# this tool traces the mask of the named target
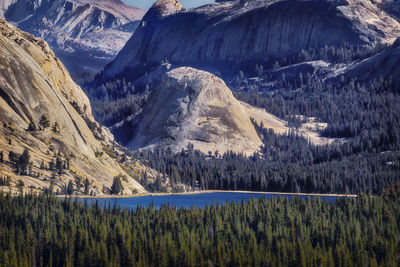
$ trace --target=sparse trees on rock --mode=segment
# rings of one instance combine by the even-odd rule
[[[52,128],[52,131],[55,133],[59,133],[60,132],[60,128],[58,122],[55,122],[55,123]]]
[[[37,126],[36,125],[32,120],[29,124],[28,129],[26,130],[31,131],[36,131],[37,130]]]
[[[42,115],[39,121],[39,125],[41,128],[42,129],[46,129],[46,128],[50,127],[50,121],[47,115],[45,114],[43,115]]]

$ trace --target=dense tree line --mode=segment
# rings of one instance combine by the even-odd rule
[[[395,189],[382,196],[370,196],[362,195],[354,199],[338,199],[335,204],[325,202],[318,198],[305,200],[295,198],[291,200],[284,198],[268,200],[264,199],[252,200],[238,204],[235,203],[188,209],[165,206],[155,210],[153,206],[131,210],[109,205],[104,208],[97,204],[87,205],[77,200],[67,199],[57,199],[51,196],[30,196],[20,197],[0,196],[0,266],[164,266],[396,266],[400,260],[400,205],[399,194]]]
[[[180,153],[174,153],[167,149],[155,150],[154,152],[146,151],[136,154],[149,166],[170,177],[172,185],[179,182],[194,187],[198,185],[200,189],[237,190],[268,191],[273,192],[293,192],[348,193],[368,192],[375,193],[399,179],[400,171],[400,154],[390,152],[373,155],[364,152],[356,155],[340,156],[340,150],[323,150],[317,158],[313,159],[312,151],[301,146],[279,151],[279,146],[276,152],[271,152],[272,157],[266,158],[256,155],[249,158],[241,154],[225,153],[217,157],[205,155],[198,151],[187,150]],[[298,155],[299,160],[295,160]]]
[[[299,52],[289,56],[279,57],[274,63],[271,68],[276,69],[283,66],[293,65],[298,63],[320,60],[332,63],[347,63],[358,60],[362,60],[372,56],[389,48],[391,46],[382,44],[378,44],[372,47],[354,46],[345,43],[340,46],[330,46],[326,45],[322,47],[318,48],[308,48],[300,50]]]
[[[127,82],[123,79],[116,79],[102,83],[93,82],[84,85],[84,88],[90,99],[94,115],[96,120],[107,126],[111,126],[139,112],[144,104],[149,94],[148,89],[142,90],[134,86],[132,82]]]
[[[277,135],[260,125],[254,124],[263,141],[261,153],[249,158],[232,153],[227,153],[219,157],[204,155],[189,149],[177,154],[168,149],[137,153],[137,157],[141,158],[151,167],[170,176],[173,183],[180,182],[194,186],[199,183],[201,189],[232,189],[300,192],[377,192],[399,178],[400,170],[399,156],[400,144],[400,92],[388,81],[374,80],[367,84],[362,84],[352,81],[335,84],[315,78],[308,77],[303,84],[298,80],[287,81],[283,84],[276,85],[279,90],[256,92],[235,92],[240,99],[263,108],[279,117],[287,119],[296,127],[304,121],[296,115],[300,114],[310,117],[315,117],[324,122],[328,122],[328,127],[322,131],[322,136],[345,139],[328,146],[314,146],[301,136],[296,135],[294,131],[285,135]],[[281,88],[284,84],[287,88]]]
[[[323,135],[328,137],[353,138],[362,146],[368,146],[370,150],[395,150],[399,148],[400,138],[400,91],[389,81],[381,80],[373,80],[367,83],[360,83],[355,80],[347,82],[326,82],[318,78],[313,78],[307,74],[303,84],[299,79],[282,82],[276,81],[274,86],[259,92],[236,92],[236,96],[240,99],[253,105],[264,108],[269,112],[281,118],[289,120],[300,114],[309,117],[316,117],[321,121],[328,123],[328,128],[323,131]]]

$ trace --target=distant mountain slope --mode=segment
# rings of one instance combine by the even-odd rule
[[[145,14],[143,10],[129,6],[118,0],[39,0],[0,0],[0,17],[3,13],[6,19],[16,25],[21,29],[45,39],[72,74],[84,72],[96,72],[102,69],[108,62],[112,60],[124,45],[136,28],[140,19]]]
[[[337,78],[343,76],[349,80],[356,77],[358,81],[369,81],[372,79],[378,80],[381,79],[391,82],[394,86],[400,90],[400,37],[391,47],[380,53],[364,60],[360,62],[356,62],[345,67],[331,74],[331,78],[332,76]]]
[[[102,78],[106,80],[115,76],[126,76],[133,79],[147,72],[161,62],[166,61],[174,65],[213,67],[217,67],[221,70],[241,67],[254,68],[255,64],[269,62],[275,58],[293,55],[304,49],[314,48],[318,49],[326,45],[331,46],[340,46],[346,44],[350,46],[370,46],[380,43],[388,44],[393,42],[400,33],[400,23],[369,1],[351,0],[312,0],[302,1],[298,0],[244,1],[226,1],[212,4],[188,11],[183,11],[180,3],[176,0],[160,0],[148,12],[144,17],[139,27],[115,60],[106,67]]]
[[[62,190],[70,180],[77,186],[79,180],[83,184],[86,179],[91,183],[90,192],[97,194],[102,194],[104,188],[111,188],[114,176],[125,175],[124,185],[126,193],[131,193],[134,189],[140,192],[144,192],[143,187],[124,171],[117,162],[105,152],[106,146],[111,147],[114,139],[107,129],[100,126],[92,117],[90,103],[83,91],[72,80],[64,66],[51,50],[45,41],[27,33],[21,31],[4,21],[0,19],[0,148],[7,164],[0,164],[0,173],[2,178],[10,176],[14,187],[17,183],[18,178],[24,182],[26,187],[31,186],[37,189],[44,189],[53,184],[55,190]],[[28,172],[29,176],[14,173],[12,166],[12,152],[21,155],[24,149],[29,149],[31,156],[31,163]]]

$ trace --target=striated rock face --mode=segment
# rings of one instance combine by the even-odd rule
[[[72,80],[67,71],[51,50],[46,42],[20,30],[0,19],[0,150],[7,154],[11,151],[21,154],[24,148],[28,148],[32,157],[33,171],[42,173],[40,180],[24,176],[15,178],[8,164],[4,170],[4,165],[0,166],[1,174],[8,175],[16,179],[22,179],[26,185],[30,185],[40,188],[48,187],[50,183],[51,173],[46,170],[38,170],[42,160],[47,166],[57,155],[64,159],[70,158],[71,168],[61,177],[52,179],[56,189],[61,189],[70,180],[87,178],[92,184],[92,191],[97,194],[102,192],[103,186],[110,187],[114,176],[121,174],[127,176],[125,183],[126,192],[131,193],[134,188],[143,193],[144,188],[131,177],[109,156],[102,152],[105,145],[112,143],[113,138],[109,131],[101,127],[92,117],[89,100],[81,89]],[[46,115],[50,123],[50,128],[27,130],[31,121],[38,126],[41,115]]]
[[[144,10],[128,6],[119,0],[0,0],[0,17],[4,16],[9,21],[21,29],[46,40],[71,73],[88,72],[95,72],[101,70],[107,63],[111,61],[122,48],[135,30],[140,20],[144,14]]]
[[[115,60],[106,67],[103,77],[105,79],[120,75],[124,72],[137,75],[141,71],[147,71],[161,62],[166,60],[174,65],[214,67],[253,66],[257,63],[268,62],[274,58],[297,53],[302,49],[313,48],[319,48],[326,45],[342,46],[346,43],[354,46],[373,45],[377,43],[392,43],[400,33],[400,23],[369,1],[353,0],[308,0],[304,1],[296,0],[279,0],[261,1],[224,1],[208,5],[189,11],[183,11],[176,13],[179,9],[166,10],[164,16],[153,16],[154,10],[150,10],[135,33]],[[172,3],[176,1],[158,1],[158,14],[164,14],[162,2]]]
[[[262,143],[257,134],[244,107],[234,97],[223,81],[217,77],[207,72],[187,67],[183,67],[167,72],[158,87],[152,93],[137,122],[137,130],[132,139],[127,142],[128,147],[133,149],[144,148],[153,148],[159,146],[167,146],[178,151],[183,148],[187,149],[188,144],[193,144],[195,148],[205,153],[217,151],[221,153],[231,150],[249,155],[258,150]]]

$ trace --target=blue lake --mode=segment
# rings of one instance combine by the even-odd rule
[[[159,208],[163,205],[169,204],[178,207],[190,208],[193,207],[201,208],[212,204],[212,202],[221,204],[227,202],[236,202],[247,201],[252,198],[256,199],[260,198],[264,198],[268,199],[285,197],[290,199],[297,196],[289,195],[281,195],[258,193],[245,193],[223,192],[217,192],[213,193],[202,193],[196,194],[176,195],[154,196],[147,196],[127,198],[110,198],[106,199],[102,198],[81,200],[86,201],[90,204],[97,201],[102,206],[111,204],[112,205],[116,204],[123,208],[125,207],[130,209],[134,209],[140,206],[143,207],[147,207],[153,203],[155,208]],[[333,196],[308,196],[311,198],[321,198],[321,199],[332,203],[336,201],[337,197]],[[299,196],[303,199],[307,199],[307,196]]]

